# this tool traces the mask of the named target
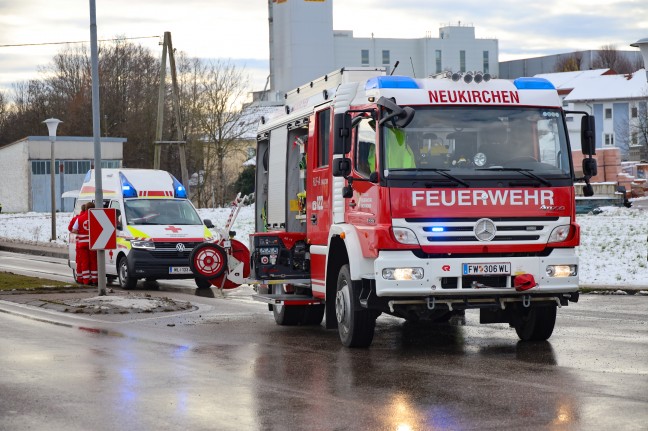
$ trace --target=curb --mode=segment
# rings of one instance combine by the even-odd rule
[[[27,244],[6,242],[0,242],[0,251],[5,251],[17,253],[34,255],[67,259],[68,255],[67,248],[56,246],[43,246]]]

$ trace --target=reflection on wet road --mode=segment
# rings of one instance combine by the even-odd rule
[[[103,331],[79,330],[80,325],[58,326],[0,312],[0,394],[0,429],[131,430],[386,430],[529,429],[646,429],[648,412],[648,297],[585,296],[581,302],[560,311],[556,331],[548,343],[522,344],[507,325],[478,325],[478,315],[468,313],[466,326],[414,325],[390,318],[380,318],[373,346],[365,351],[342,348],[335,331],[309,327],[279,327],[259,304],[236,303],[237,313],[225,317],[213,312],[106,326]]]

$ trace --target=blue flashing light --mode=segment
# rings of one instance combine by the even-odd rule
[[[517,89],[524,90],[555,90],[555,86],[549,81],[543,78],[517,78],[513,82]]]
[[[138,196],[138,192],[130,182],[124,175],[124,174],[120,172],[120,174],[119,172],[122,190],[122,194],[124,198],[137,198]]]
[[[187,198],[187,195],[185,187],[172,175],[170,176],[173,180],[174,197],[177,198]]]
[[[432,232],[444,232],[445,230],[445,228],[443,227],[432,227]]]
[[[393,89],[419,89],[420,87],[413,78],[405,76],[379,76],[368,79],[365,86],[365,90],[376,89],[386,89],[390,88]]]
[[[84,183],[86,183],[90,181],[91,177],[91,170],[88,170],[84,179]]]

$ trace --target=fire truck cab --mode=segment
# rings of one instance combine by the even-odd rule
[[[256,191],[256,233],[251,236],[252,277],[261,285],[256,299],[267,302],[279,325],[320,324],[325,315],[327,328],[336,328],[345,347],[367,347],[373,340],[376,319],[382,312],[413,321],[445,322],[468,309],[480,309],[480,323],[510,323],[522,340],[546,340],[553,332],[557,308],[578,300],[578,261],[579,227],[576,222],[574,189],[575,175],[565,116],[556,88],[545,79],[521,78],[514,81],[491,79],[487,74],[471,73],[424,79],[386,75],[383,68],[343,68],[286,94],[286,104],[274,117],[263,119],[258,132]],[[595,174],[593,118],[587,114],[583,113],[582,150],[591,157],[583,163],[584,180]]]

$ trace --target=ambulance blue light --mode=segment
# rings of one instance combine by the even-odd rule
[[[379,76],[368,79],[365,86],[365,90],[376,89],[389,89],[387,88],[396,89],[418,89],[420,88],[414,79],[410,77],[402,76]]]
[[[517,78],[513,82],[517,89],[524,90],[555,90],[554,85],[549,81],[543,78]]]
[[[137,198],[138,196],[138,192],[130,182],[124,175],[124,174],[120,172],[119,175],[120,175],[120,179],[122,190],[122,194],[124,198]]]
[[[445,230],[445,228],[443,227],[432,227],[432,232],[444,232]]]
[[[84,179],[84,183],[86,183],[90,181],[91,177],[91,170],[88,170]]]
[[[174,197],[177,198],[187,198],[187,195],[185,187],[172,175],[171,176],[173,180]]]

